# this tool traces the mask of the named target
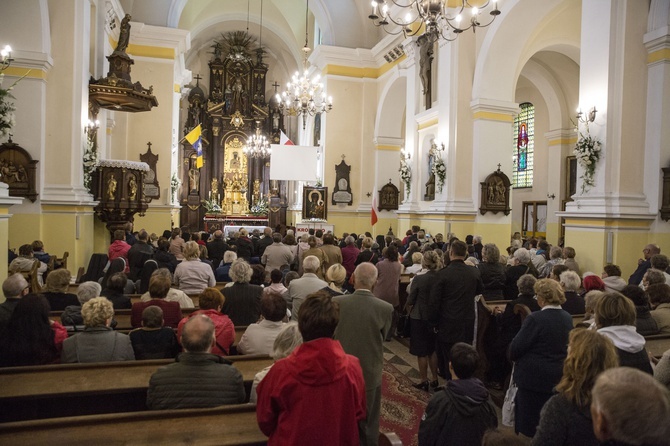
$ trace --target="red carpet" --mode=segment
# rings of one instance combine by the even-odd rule
[[[404,446],[419,445],[417,436],[420,420],[431,394],[411,387],[413,382],[392,365],[385,361],[383,370],[382,395],[381,405],[380,428],[381,432],[394,432],[400,437]]]

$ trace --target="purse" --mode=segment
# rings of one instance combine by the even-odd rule
[[[504,402],[501,410],[502,414],[502,424],[510,427],[514,427],[515,421],[515,399],[518,389],[516,384],[513,379],[514,369],[513,365],[512,372],[512,378],[510,379],[510,383],[505,395]]]

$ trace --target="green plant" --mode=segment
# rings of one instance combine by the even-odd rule
[[[591,136],[589,130],[588,123],[586,123],[584,133],[580,132],[579,137],[574,150],[574,154],[578,162],[584,171],[580,177],[582,181],[581,190],[582,194],[587,191],[596,184],[594,177],[596,165],[600,158],[602,145],[600,140],[596,137]]]

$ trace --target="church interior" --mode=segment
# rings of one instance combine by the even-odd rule
[[[414,224],[433,234],[481,234],[486,242],[506,248],[514,231],[575,247],[582,269],[599,273],[606,262],[619,264],[627,277],[635,268],[642,247],[653,242],[664,248],[670,241],[670,45],[670,1],[528,0],[470,1],[483,9],[463,12],[463,32],[453,33],[445,24],[384,22],[381,3],[349,0],[4,0],[0,5],[0,89],[0,237],[11,248],[40,239],[50,253],[70,252],[68,267],[74,274],[97,252],[106,252],[111,230],[128,221],[158,235],[171,228],[186,226],[193,232],[228,223],[275,227],[322,224],[339,236],[344,232],[402,235]],[[280,152],[295,157],[277,173],[270,163]],[[7,275],[7,251],[0,252],[0,280]],[[286,153],[287,138],[297,147]],[[373,207],[379,221],[370,226]]]

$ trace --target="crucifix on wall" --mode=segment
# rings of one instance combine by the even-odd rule
[[[421,83],[422,85],[426,111],[432,107],[432,99],[431,95],[432,89],[432,62],[434,58],[434,42],[430,33],[427,33],[418,38],[417,43],[420,49],[419,72]]]

